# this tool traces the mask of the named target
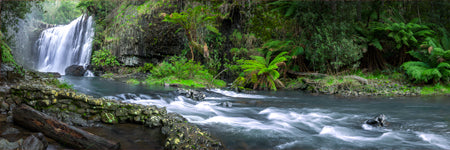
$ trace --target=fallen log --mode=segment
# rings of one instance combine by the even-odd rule
[[[296,76],[312,76],[320,78],[322,77],[326,77],[328,76],[327,74],[317,73],[301,72],[287,71],[288,73]]]
[[[72,147],[78,149],[119,149],[121,144],[111,141],[107,140],[101,137],[95,135],[86,131],[80,129],[73,126],[68,125],[55,119],[24,104],[21,105],[21,106],[14,109],[13,112],[13,118],[15,123],[19,125],[32,130],[36,130],[43,133],[48,137]]]

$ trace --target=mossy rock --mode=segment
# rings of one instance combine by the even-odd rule
[[[113,114],[105,112],[102,112],[101,115],[101,121],[105,123],[112,124],[117,124],[118,122],[117,118],[113,115]]]

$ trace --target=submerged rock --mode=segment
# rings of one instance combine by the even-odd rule
[[[373,118],[374,119],[369,119],[364,122],[366,124],[371,125],[377,127],[382,127],[387,126],[386,117],[384,114],[379,114],[379,115]]]
[[[220,104],[224,107],[232,107],[232,103],[227,101]]]

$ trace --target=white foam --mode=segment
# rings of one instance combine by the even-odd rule
[[[218,89],[212,89],[208,90],[210,91],[221,94],[227,96],[231,97],[246,98],[267,98],[267,96],[257,95],[249,94],[237,93],[233,91],[229,91]]]
[[[421,138],[422,140],[427,142],[431,144],[439,147],[443,149],[450,149],[450,141],[444,137],[439,135],[426,133],[418,132],[416,132],[417,136]]]
[[[274,148],[279,149],[285,149],[295,146],[295,144],[299,143],[301,141],[296,140],[294,141],[283,144],[278,145]]]
[[[339,127],[325,126],[319,134],[322,135],[329,135],[336,138],[340,139],[344,141],[351,142],[366,141],[377,141],[385,137],[387,137],[392,134],[390,133],[392,132],[383,133],[381,136],[377,137],[367,137],[359,135],[354,135],[354,134],[351,129],[346,128],[342,127]]]

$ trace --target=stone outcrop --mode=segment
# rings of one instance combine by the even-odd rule
[[[127,66],[136,66],[141,65],[146,62],[150,62],[154,63],[162,61],[167,55],[172,55],[179,54],[184,47],[184,44],[182,32],[176,32],[180,27],[167,22],[163,22],[164,17],[160,15],[162,13],[169,14],[175,11],[176,7],[168,7],[168,5],[157,5],[149,1],[145,3],[136,1],[129,1],[129,5],[123,4],[121,5],[127,6],[120,12],[123,14],[112,14],[109,16],[115,16],[119,15],[128,16],[137,16],[135,17],[126,17],[106,18],[105,21],[108,22],[106,28],[109,28],[104,33],[107,37],[103,44],[103,47],[111,50],[112,54],[116,56],[120,62]],[[141,12],[137,11],[137,7],[145,5],[147,7],[152,7],[151,11]],[[175,1],[170,1],[171,5],[176,6]]]

